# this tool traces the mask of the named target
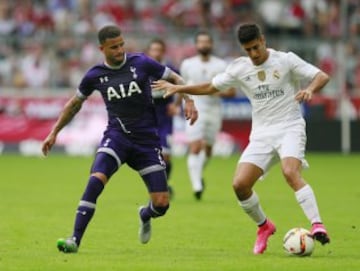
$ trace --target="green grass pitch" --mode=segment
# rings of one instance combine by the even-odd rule
[[[288,229],[298,226],[309,228],[309,224],[296,202],[294,195],[283,179],[278,166],[273,167],[265,181],[259,182],[255,187],[266,213],[277,224],[277,233],[271,237],[265,254],[256,256],[251,253],[255,237],[256,227],[238,206],[230,184],[238,157],[212,159],[206,168],[205,177],[207,185],[203,200],[197,203],[193,197],[187,175],[185,158],[174,158],[174,169],[171,181],[176,194],[167,215],[153,221],[153,234],[151,242],[143,246],[138,240],[138,207],[148,201],[145,187],[137,174],[125,166],[116,173],[98,201],[96,213],[86,233],[78,254],[62,254],[56,250],[56,240],[71,234],[76,207],[87,181],[91,157],[70,157],[59,155],[51,155],[46,159],[6,155],[0,156],[0,271],[43,271],[112,270],[141,271],[162,270],[183,271],[212,270],[216,271],[233,270],[279,271],[308,270],[360,270],[360,155],[343,156],[339,154],[309,154],[307,158],[311,167],[303,175],[312,186],[316,194],[322,217],[327,226],[331,239],[331,245],[322,246],[317,243],[312,256],[303,258],[287,256],[282,249],[282,238]]]

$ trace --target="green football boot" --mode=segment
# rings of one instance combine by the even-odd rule
[[[57,247],[59,250],[60,251],[66,253],[77,253],[78,249],[78,246],[74,239],[71,237],[66,239],[62,238],[58,239],[57,242]]]

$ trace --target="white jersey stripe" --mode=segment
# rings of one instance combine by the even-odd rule
[[[165,169],[165,166],[159,165],[153,165],[142,169],[138,171],[141,177],[142,176],[143,176],[153,172],[162,171]]]
[[[118,165],[119,168],[121,165],[121,161],[120,159],[113,149],[105,147],[100,147],[97,151],[97,153],[102,152],[106,153],[113,157],[116,161]]]
[[[89,208],[94,209],[96,208],[96,204],[88,201],[80,200],[79,205],[80,206],[88,207]]]

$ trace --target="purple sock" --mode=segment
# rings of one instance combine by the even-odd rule
[[[96,203],[98,197],[101,193],[103,191],[104,187],[103,183],[95,176],[91,176],[85,191],[80,201],[76,214],[74,229],[73,235],[77,244],[80,245],[81,240],[84,233],[88,224],[93,216],[95,211]]]
[[[141,219],[145,222],[152,218],[154,218],[165,215],[165,214],[169,207],[169,205],[163,207],[157,206],[153,206],[152,202],[150,202],[149,205],[141,210],[140,215]]]

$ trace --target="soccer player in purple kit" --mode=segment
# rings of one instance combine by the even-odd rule
[[[151,236],[151,219],[165,215],[169,205],[169,197],[165,169],[165,163],[162,157],[154,105],[151,94],[150,78],[171,80],[177,84],[183,84],[182,78],[173,71],[141,53],[126,53],[124,49],[124,40],[120,28],[114,25],[102,27],[98,32],[99,48],[104,55],[104,63],[92,67],[84,76],[75,95],[67,102],[56,123],[44,141],[42,147],[43,154],[47,155],[56,141],[57,136],[61,129],[69,123],[81,108],[84,101],[96,90],[100,92],[104,101],[108,114],[108,123],[91,168],[91,172],[87,186],[78,205],[73,232],[69,238],[57,240],[57,248],[64,253],[74,253],[78,251],[83,235],[90,221],[94,214],[97,200],[111,176],[125,163],[138,172],[148,189],[150,200],[148,205],[140,207],[139,211],[140,221],[139,238],[141,243],[147,243]],[[191,98],[186,95],[181,97],[185,100],[184,111],[185,116],[192,124],[197,118],[197,111]]]
[[[173,96],[170,96],[166,98],[163,97],[164,92],[160,91],[153,91],[152,96],[154,100],[155,105],[155,109],[158,121],[159,136],[162,148],[162,152],[166,167],[167,180],[169,184],[172,167],[171,158],[171,144],[170,142],[173,131],[173,117],[179,112],[180,100],[178,99],[175,100]],[[168,67],[172,70],[178,73],[178,70],[170,63],[165,59],[166,49],[166,44],[163,39],[157,38],[153,38],[149,43],[146,49],[146,54],[160,63]],[[173,195],[173,188],[168,184],[169,193],[171,198]]]

